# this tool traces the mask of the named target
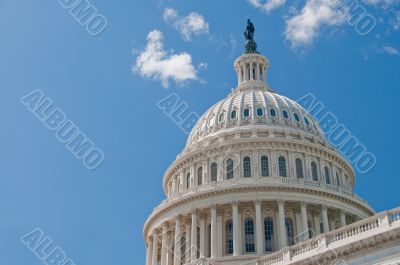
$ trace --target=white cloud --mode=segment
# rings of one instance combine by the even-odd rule
[[[390,55],[400,55],[400,52],[396,49],[394,47],[388,46],[384,46],[383,49],[383,51]]]
[[[367,3],[365,4],[372,5],[378,7],[384,8],[385,9],[391,6],[392,5],[400,3],[400,1],[398,0],[364,0],[361,2]]]
[[[340,14],[336,12],[330,4],[330,0],[308,0],[300,12],[286,19],[286,28],[284,34],[287,41],[291,42],[293,48],[305,47],[313,43],[322,28],[326,26],[334,26],[342,24],[344,22],[344,18]]]
[[[182,39],[186,41],[190,41],[194,35],[196,36],[209,33],[209,24],[201,14],[195,12],[191,12],[191,13],[184,17],[179,17],[177,10],[170,8],[165,8],[163,16],[164,21],[173,26],[177,30],[178,30],[181,35]]]
[[[198,80],[196,68],[192,65],[192,59],[191,55],[185,52],[178,53],[169,52],[164,50],[162,31],[154,30],[147,34],[147,45],[140,53],[136,59],[135,65],[133,67],[133,71],[140,74],[143,77],[155,80],[160,80],[164,87],[168,87],[170,79],[175,81],[177,84],[181,84],[187,81],[194,80]]]
[[[274,9],[278,8],[283,5],[285,4],[286,0],[248,0],[249,3],[255,7],[258,8],[267,13]]]

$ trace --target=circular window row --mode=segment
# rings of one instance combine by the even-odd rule
[[[257,108],[256,109],[256,116],[258,117],[262,117],[266,114],[264,108],[259,107]],[[272,119],[277,117],[277,110],[274,108],[270,108],[269,111],[269,115]],[[237,118],[237,110],[235,109],[230,112],[230,120],[236,120]],[[281,113],[283,119],[288,120],[289,120],[289,114],[287,110],[282,110]],[[243,117],[246,118],[250,117],[250,108],[245,108],[243,111]],[[298,123],[302,122],[301,121],[301,118],[299,114],[295,112],[294,111],[293,116],[294,120]],[[220,114],[218,119],[219,123],[221,123],[225,121],[225,114],[224,112]],[[308,126],[312,125],[311,124],[307,117],[303,118],[305,124]],[[315,129],[317,129],[315,125],[313,124]]]

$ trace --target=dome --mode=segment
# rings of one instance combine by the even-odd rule
[[[162,265],[203,264],[239,265],[275,253],[300,251],[293,245],[298,242],[306,243],[312,240],[319,242],[318,238],[331,231],[371,216],[375,212],[368,203],[354,193],[355,174],[349,162],[328,143],[316,119],[296,102],[275,92],[269,87],[266,76],[269,65],[268,59],[258,53],[253,37],[254,31],[252,23],[248,21],[246,36],[246,52],[233,62],[237,76],[237,87],[224,99],[215,104],[201,116],[189,135],[185,148],[175,159],[163,175],[163,187],[166,197],[152,212],[144,225],[143,232],[147,250],[147,265]]]
[[[231,93],[228,97],[218,102],[203,114],[192,130],[188,138],[186,146],[188,148],[194,144],[198,143],[207,138],[223,133],[227,133],[248,128],[290,132],[299,133],[312,138],[317,142],[326,142],[325,137],[316,120],[301,106],[296,102],[286,97],[273,92],[260,82],[254,81],[247,83]]]

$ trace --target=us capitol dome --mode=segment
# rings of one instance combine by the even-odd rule
[[[389,263],[370,263],[360,260],[365,254],[365,250],[377,260],[381,252],[400,255],[400,232],[399,209],[376,214],[367,202],[354,193],[355,173],[349,162],[328,143],[316,119],[298,103],[272,90],[267,82],[268,59],[259,53],[254,38],[254,26],[248,20],[245,52],[233,62],[237,76],[237,87],[226,97],[213,106],[202,115],[190,133],[185,147],[165,173],[163,179],[163,187],[166,197],[153,211],[146,221],[143,231],[147,250],[146,265],[219,264],[334,264],[339,260],[348,262],[342,264],[393,264]]]

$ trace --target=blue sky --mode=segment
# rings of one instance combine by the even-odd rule
[[[95,0],[89,1],[107,21],[107,27],[97,36],[92,35],[57,1],[0,0],[0,73],[2,126],[1,135],[0,164],[0,264],[44,264],[19,239],[38,226],[77,264],[111,264],[115,265],[144,264],[145,254],[142,232],[143,223],[154,207],[164,198],[161,183],[164,171],[184,147],[187,135],[157,107],[156,103],[174,92],[189,106],[189,110],[202,115],[210,106],[227,95],[237,82],[232,61],[242,53],[244,44],[243,33],[247,18],[252,18],[256,28],[255,38],[260,51],[269,58],[271,65],[268,77],[270,85],[281,94],[296,99],[311,92],[377,157],[375,169],[366,174],[357,174],[356,191],[378,211],[394,208],[399,205],[398,188],[400,181],[398,177],[399,123],[400,15],[399,0],[371,0],[359,1],[377,23],[372,31],[364,36],[324,0],[286,1],[182,1],[113,1]],[[105,153],[104,162],[95,170],[88,170],[19,99],[38,88]]]

